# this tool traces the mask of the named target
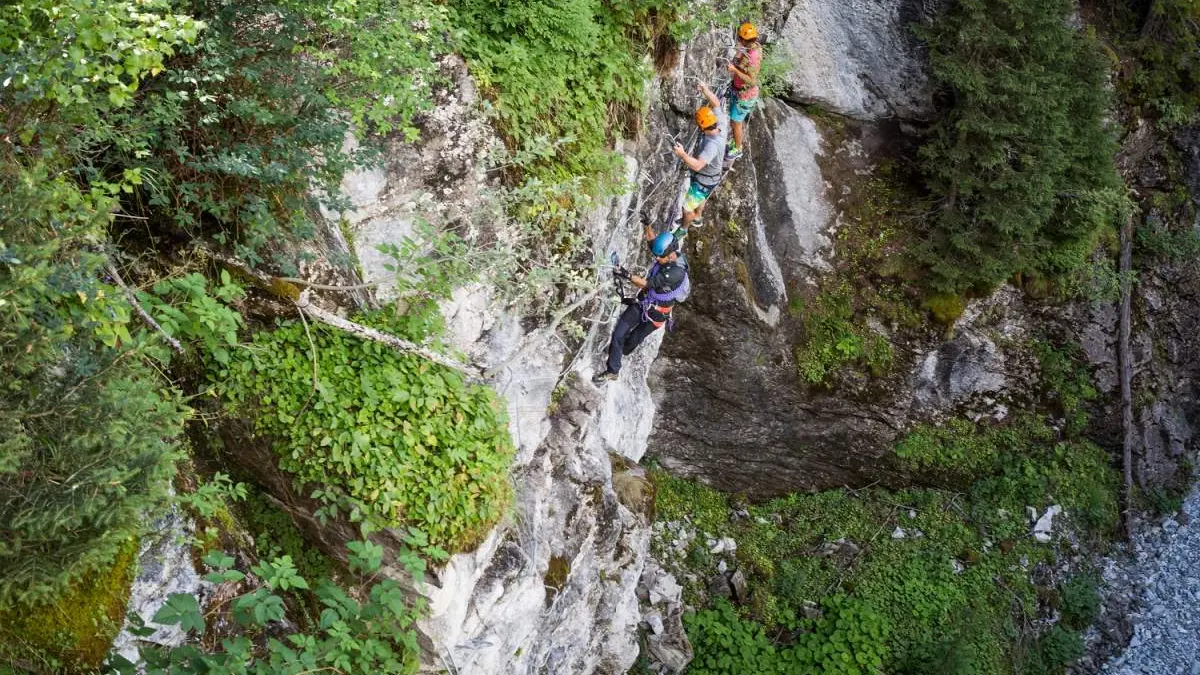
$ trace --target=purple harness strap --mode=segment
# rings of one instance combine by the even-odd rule
[[[643,321],[650,321],[659,325],[664,322],[655,322],[649,317],[648,312],[651,306],[655,306],[670,302],[677,302],[687,297],[690,290],[690,280],[685,269],[683,281],[674,289],[666,293],[660,293],[648,286],[647,291],[640,302]],[[647,275],[647,279],[651,279],[657,274],[661,267],[656,261],[651,267]],[[669,306],[664,314],[670,312]]]

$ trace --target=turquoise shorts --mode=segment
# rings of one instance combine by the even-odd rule
[[[734,97],[730,106],[730,120],[734,122],[743,122],[757,106],[758,102],[757,98],[746,100]]]
[[[705,188],[692,179],[686,195],[683,206],[684,210],[691,212],[696,210],[704,203],[711,193],[712,188]]]

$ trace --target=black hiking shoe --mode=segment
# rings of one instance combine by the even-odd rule
[[[610,381],[614,381],[618,379],[618,374],[605,370],[594,374],[591,380],[595,383],[599,384]]]

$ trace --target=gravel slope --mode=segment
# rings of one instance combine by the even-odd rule
[[[1128,616],[1133,626],[1133,637],[1124,652],[1108,661],[1100,672],[1113,675],[1200,675],[1200,519],[1200,491],[1193,491],[1185,500],[1181,512],[1154,525],[1144,523],[1134,542],[1135,560],[1125,564],[1111,563],[1104,573],[1106,582],[1121,585],[1121,580],[1132,580],[1140,589],[1140,598]]]

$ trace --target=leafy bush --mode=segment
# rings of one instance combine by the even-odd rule
[[[1098,590],[1099,580],[1094,574],[1084,573],[1073,576],[1063,585],[1061,591],[1061,600],[1062,622],[1066,627],[1076,630],[1083,630],[1093,623],[1099,614],[1101,602]]]
[[[311,586],[286,557],[262,563],[250,569],[265,584],[232,600],[232,618],[245,634],[222,640],[219,649],[211,654],[191,643],[169,648],[144,643],[139,651],[149,673],[184,675],[220,672],[251,672],[270,675],[327,670],[349,673],[409,674],[417,671],[419,648],[414,624],[424,610],[423,604],[410,602],[402,588],[391,579],[377,580],[374,575],[381,566],[383,549],[369,542],[353,542],[349,545],[351,569],[359,573],[359,580],[367,586],[361,596],[351,594],[327,580],[317,583],[313,591],[323,608],[313,630],[267,639],[264,644],[250,636],[270,630],[274,636],[286,614],[282,593],[292,589],[307,589]],[[153,619],[156,623],[177,626],[189,635],[203,635],[207,622],[194,596],[175,593]],[[231,568],[234,559],[215,551],[204,560],[213,570],[206,578],[213,583],[244,580],[245,574]],[[403,554],[397,562],[419,577],[425,570],[422,561],[413,554]],[[129,675],[139,672],[138,667],[117,655],[111,665],[117,672]]]
[[[932,72],[950,106],[933,127],[931,137],[919,151],[928,186],[941,203],[924,253],[933,273],[932,286],[940,292],[983,291],[1022,270],[1053,277],[1082,265],[1094,245],[1092,237],[1099,228],[1115,223],[1125,207],[1124,189],[1113,164],[1117,144],[1103,125],[1108,105],[1106,81],[1108,69],[1095,39],[1072,28],[1067,20],[1075,5],[1069,0],[959,0],[922,34],[929,41]]]
[[[546,139],[565,139],[568,144],[549,162],[524,167],[560,179],[570,175],[589,176],[610,171],[617,165],[609,143],[627,126],[618,111],[631,110],[635,120],[642,109],[643,87],[650,74],[646,58],[653,36],[670,26],[674,0],[452,0],[456,26],[462,27],[459,47],[470,63],[472,74],[493,101],[502,130],[516,150],[544,143]]]
[[[467,385],[460,375],[412,355],[403,355],[383,345],[319,326],[311,326],[311,344],[304,325],[285,321],[277,330],[257,332],[251,345],[235,353],[228,367],[214,366],[211,377],[224,401],[240,414],[254,420],[254,430],[279,453],[280,467],[294,475],[297,484],[325,503],[348,513],[352,520],[367,519],[387,526],[408,525],[424,531],[435,545],[460,550],[474,544],[503,513],[511,496],[506,471],[513,451],[502,408],[490,389]],[[385,326],[394,331],[403,327],[395,323]]]
[[[182,277],[165,279],[153,284],[153,294],[139,293],[138,298],[147,309],[153,313],[164,331],[182,341],[195,341],[201,344],[203,355],[223,364],[229,363],[230,349],[238,343],[237,333],[244,323],[242,316],[227,305],[245,296],[240,285],[233,283],[228,272],[222,270],[220,284],[213,284],[213,294],[209,293],[209,281],[202,275],[194,272]]]
[[[865,320],[855,315],[852,291],[848,283],[839,282],[836,286],[821,293],[810,303],[799,302],[795,312],[802,318],[805,330],[803,342],[796,349],[797,366],[802,378],[810,383],[819,384],[829,381],[839,368],[849,365],[865,366],[872,374],[881,375],[888,371],[892,362],[893,355],[889,341],[867,326]]]
[[[885,644],[889,631],[888,624],[882,617],[860,602],[843,596],[833,596],[822,603],[823,612],[819,619],[802,621],[803,632],[792,646],[777,646],[768,639],[762,625],[754,621],[740,618],[726,600],[719,600],[713,609],[685,616],[685,626],[695,651],[695,658],[687,671],[693,675],[711,675],[753,673],[788,675],[824,675],[828,674],[867,675],[881,673],[887,652]]]

